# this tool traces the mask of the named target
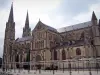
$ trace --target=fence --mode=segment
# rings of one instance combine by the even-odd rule
[[[32,70],[36,70],[37,71],[38,69],[41,74],[41,70],[46,70],[44,71],[49,70],[50,70],[54,73],[56,69],[56,71],[59,70],[64,72],[65,71],[69,71],[71,73],[73,71],[89,71],[89,72],[93,71],[97,71],[98,72],[100,68],[100,58],[95,58],[97,59],[93,58],[83,58],[81,59],[75,59],[61,60],[56,60],[46,61],[32,62],[33,61],[27,62],[14,62],[3,64],[3,70],[5,71],[13,69],[14,70],[15,69],[19,69],[20,72],[21,69],[25,69],[29,71]],[[19,67],[16,66],[19,65]]]

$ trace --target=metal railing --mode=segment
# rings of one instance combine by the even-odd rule
[[[65,72],[65,71],[69,71],[70,75],[72,75],[72,71],[79,71],[77,72],[82,71],[89,71],[89,75],[91,75],[91,71],[97,71],[97,73],[100,69],[100,58],[95,58],[97,59],[93,58],[84,58],[80,59],[74,59],[60,60],[56,60],[46,61],[32,62],[33,61],[27,62],[14,62],[3,64],[2,70],[3,69],[5,71],[13,69],[14,70],[15,69],[19,69],[19,73],[21,69],[25,69],[25,67],[25,65],[27,69],[26,70],[30,71],[31,70],[36,70],[37,71],[38,69],[41,74],[41,70],[45,70],[45,71],[49,70],[53,72],[53,74],[58,70]],[[18,65],[19,65],[19,67],[15,67]],[[11,67],[12,65],[12,69]]]

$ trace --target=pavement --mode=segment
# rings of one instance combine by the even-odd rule
[[[92,72],[88,71],[70,71],[72,72],[68,71],[64,71],[58,70],[52,71],[48,70],[44,71],[46,70],[36,70],[38,71],[34,70],[29,70],[31,71],[25,70],[10,70],[6,72],[2,72],[1,70],[0,75],[100,75],[100,71],[90,71]]]

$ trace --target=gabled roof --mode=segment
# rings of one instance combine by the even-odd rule
[[[42,25],[43,26],[49,30],[57,32],[58,31],[54,28],[43,23],[39,20],[37,24],[36,23],[36,27],[32,30],[34,31],[34,30],[38,25]]]

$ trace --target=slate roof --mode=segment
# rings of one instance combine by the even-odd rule
[[[19,38],[15,41],[17,42],[21,42],[28,41],[32,40],[32,36],[29,36],[25,37]]]
[[[62,32],[64,32],[74,30],[87,27],[92,25],[92,22],[90,21],[82,23],[81,23],[74,25],[69,26],[58,29],[56,30],[61,33]]]
[[[54,28],[47,25],[44,25],[48,28],[46,29],[57,32],[58,31]]]

